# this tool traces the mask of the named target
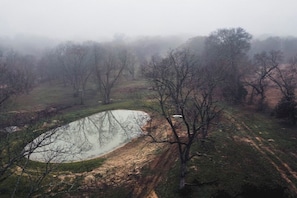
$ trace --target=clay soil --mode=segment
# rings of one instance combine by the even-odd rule
[[[164,178],[171,167],[173,166],[177,159],[177,154],[176,146],[163,143],[154,143],[150,137],[144,135],[144,136],[133,140],[124,146],[113,151],[101,157],[106,159],[103,165],[89,172],[73,174],[60,175],[59,178],[62,180],[68,179],[73,180],[82,176],[83,180],[80,190],[85,198],[90,194],[103,195],[107,191],[118,187],[130,189],[130,196],[134,197],[149,198],[158,198],[154,190],[154,189],[158,184]],[[159,126],[155,132],[155,136],[161,136],[165,134],[169,127],[164,124],[164,121],[157,120],[152,123],[152,125]]]

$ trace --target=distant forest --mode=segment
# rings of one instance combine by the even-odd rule
[[[254,94],[261,97],[260,106],[263,106],[265,96],[264,91],[258,89],[266,88],[269,79],[278,86],[282,86],[278,79],[274,79],[270,76],[272,71],[280,68],[281,64],[291,64],[296,59],[297,45],[297,37],[276,37],[256,38],[241,28],[235,29],[220,29],[207,36],[200,36],[189,38],[178,36],[146,36],[135,38],[129,38],[124,35],[115,35],[113,40],[101,42],[93,41],[61,41],[40,37],[19,35],[14,38],[0,38],[0,60],[2,72],[0,78],[0,107],[6,106],[4,104],[11,96],[29,92],[40,83],[58,81],[73,90],[73,96],[81,99],[79,103],[84,104],[85,92],[90,82],[95,85],[101,96],[101,100],[106,104],[110,103],[110,99],[114,85],[122,80],[135,80],[145,78],[145,71],[152,60],[162,59],[167,57],[175,51],[181,51],[194,57],[196,64],[209,69],[213,67],[219,69],[212,74],[226,72],[223,78],[230,79],[228,75],[235,75],[236,81],[226,86],[232,87],[235,83],[240,87],[234,87],[236,94],[228,94],[235,96],[241,92],[236,100],[242,102],[246,99],[251,88],[251,93],[250,101],[254,100]],[[259,82],[255,79],[258,73],[265,71],[265,76],[259,74]],[[226,95],[226,89],[222,92]]]
[[[204,48],[204,43],[207,36],[198,36],[190,38],[179,36],[145,36],[133,39],[129,39],[123,35],[115,35],[113,42],[123,42],[136,48],[142,50],[138,51],[140,56],[144,56],[143,53],[147,56],[154,54],[163,54],[167,52],[171,49],[174,49],[179,46],[184,46],[201,53]],[[54,47],[63,42],[58,40],[43,37],[33,36],[19,35],[13,38],[4,37],[0,37],[0,52],[10,49],[25,55],[29,55],[40,56],[47,50]],[[251,47],[248,53],[251,58],[255,54],[265,51],[277,50],[282,51],[284,56],[284,60],[296,55],[297,49],[297,37],[290,36],[286,37],[272,36],[265,36],[255,37],[255,35],[251,41]]]
[[[256,54],[260,53],[264,51],[281,51],[283,54],[283,61],[287,61],[292,57],[296,55],[297,51],[297,37],[286,37],[270,36],[266,38],[253,38],[251,41],[251,47],[248,53],[248,54],[251,58]],[[191,38],[186,42],[186,46],[187,46],[191,49],[197,51],[198,53],[202,53],[204,49],[205,40],[207,37],[202,36],[198,36],[196,37]]]

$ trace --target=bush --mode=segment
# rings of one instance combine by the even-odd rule
[[[248,93],[247,89],[244,86],[240,81],[237,85],[238,86],[227,86],[223,88],[223,96],[226,100],[227,101],[231,102],[235,104],[241,104],[245,99]]]
[[[297,106],[297,102],[295,101],[295,97],[291,96],[293,97],[284,97],[279,101],[274,110],[276,117],[279,118],[287,119],[294,125],[296,125]]]

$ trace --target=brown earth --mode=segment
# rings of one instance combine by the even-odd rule
[[[83,184],[80,189],[80,190],[85,198],[91,193],[103,194],[108,189],[125,186],[131,189],[130,195],[134,197],[145,198],[156,198],[158,197],[154,191],[155,188],[173,165],[177,159],[177,148],[175,145],[171,146],[165,143],[153,143],[151,138],[147,136],[143,136],[134,140],[122,147],[107,154],[101,157],[106,158],[106,159],[103,165],[89,172],[72,174],[66,174],[58,176],[62,180],[72,180],[76,178],[83,177]],[[164,124],[164,122],[159,120],[160,121],[154,121],[152,125],[158,127],[154,135],[158,136],[165,134],[169,127]]]

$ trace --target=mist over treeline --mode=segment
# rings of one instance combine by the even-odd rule
[[[101,81],[102,70],[110,70],[111,67],[115,73],[111,74],[115,80],[118,71],[127,78],[133,79],[142,78],[144,67],[153,57],[164,57],[174,50],[183,49],[187,49],[193,54],[202,62],[208,59],[214,59],[208,57],[218,49],[207,49],[207,40],[221,31],[222,37],[226,37],[235,38],[237,33],[233,32],[234,35],[225,35],[224,31],[231,32],[236,29],[220,29],[215,31],[208,36],[202,36],[190,37],[178,35],[174,36],[144,36],[132,38],[122,34],[115,34],[112,40],[92,41],[64,41],[52,39],[45,37],[29,35],[18,35],[13,38],[5,37],[0,38],[0,60],[4,65],[14,67],[26,72],[26,76],[33,76],[28,79],[37,83],[60,79],[65,84],[72,84],[74,91],[74,95],[78,94],[79,90],[84,90],[85,83],[96,78]],[[288,63],[292,57],[296,56],[297,48],[297,37],[276,37],[278,36],[254,37],[249,40],[246,55],[245,68],[252,64],[255,55],[263,52],[280,51],[282,63]],[[97,64],[102,68],[95,70]],[[223,48],[221,51],[231,50]],[[236,30],[246,31],[240,28]],[[114,82],[107,82],[112,84]],[[96,83],[101,84],[104,82]]]
[[[135,49],[135,54],[141,58],[150,57],[153,55],[164,55],[169,51],[178,47],[183,47],[188,48],[199,54],[203,52],[206,36],[197,36],[191,37],[183,35],[163,36],[144,36],[132,38],[122,34],[115,34],[112,40],[92,41],[72,40],[74,41],[64,41],[41,36],[21,34],[19,34],[13,37],[0,37],[0,50],[2,51],[12,50],[23,55],[32,55],[40,58],[45,52],[54,48],[60,44],[66,42],[83,43],[90,42],[105,43],[109,42],[116,43],[123,43],[133,49]],[[277,50],[282,51],[285,61],[296,54],[297,48],[297,37],[290,36],[286,37],[264,35],[266,36],[255,37],[255,35],[251,41],[251,47],[248,54],[251,58],[255,54],[265,51]]]
[[[256,54],[266,51],[266,52],[273,51],[281,51],[283,54],[283,61],[287,61],[292,57],[296,55],[297,51],[297,37],[290,36],[290,37],[267,36],[266,35],[264,39],[261,35],[260,37],[254,37],[251,41],[251,45],[250,49],[248,53],[249,57],[251,58]],[[190,49],[200,54],[203,52],[205,43],[205,39],[208,37],[202,36],[196,36],[198,37],[193,37],[187,40],[185,44],[184,45]]]
[[[185,36],[174,35],[170,36],[142,36],[131,38],[123,34],[115,34],[112,40],[101,39],[100,41],[96,40],[66,40],[52,39],[47,37],[31,35],[19,34],[13,37],[6,37],[0,36],[0,47],[1,51],[13,50],[14,51],[21,54],[26,55],[42,56],[42,52],[52,49],[62,43],[71,42],[81,44],[89,42],[104,43],[119,43],[128,45],[132,47],[142,46],[141,49],[138,49],[137,53],[142,56],[145,54],[145,56],[156,54],[163,54],[169,50],[177,47],[186,41],[189,37]]]
[[[0,48],[2,51],[5,50],[13,50],[19,53],[24,55],[28,55],[41,56],[43,52],[47,49],[53,48],[55,46],[61,41],[40,36],[30,35],[19,34],[13,37],[0,37]]]

